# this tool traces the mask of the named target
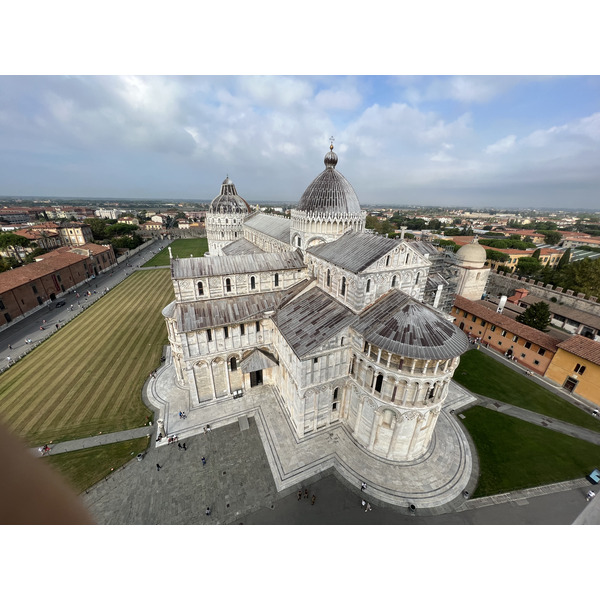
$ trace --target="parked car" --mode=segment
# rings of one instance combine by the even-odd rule
[[[64,306],[66,303],[66,302],[61,300],[56,303],[55,306],[57,308]]]

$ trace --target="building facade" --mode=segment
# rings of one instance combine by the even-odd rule
[[[210,256],[170,260],[175,300],[163,310],[178,384],[189,390],[189,409],[196,409],[208,402],[232,400],[252,388],[267,384],[276,387],[296,435],[300,438],[335,424],[342,424],[361,447],[379,458],[399,462],[416,460],[428,450],[459,356],[469,348],[467,336],[438,308],[423,303],[432,264],[418,245],[364,231],[365,215],[349,182],[335,169],[338,161],[332,145],[325,157],[325,170],[308,186],[291,218],[253,213],[227,177],[206,218]],[[435,285],[449,285],[439,273]]]

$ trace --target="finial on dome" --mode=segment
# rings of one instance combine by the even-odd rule
[[[334,139],[332,135],[330,138],[330,151],[326,154],[324,159],[324,163],[327,168],[335,169],[338,159],[337,155],[333,151],[333,143]]]

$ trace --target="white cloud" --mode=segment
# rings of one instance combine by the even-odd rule
[[[507,152],[515,146],[516,136],[511,134],[492,144],[487,146],[485,149],[485,153],[490,154],[502,154]]]

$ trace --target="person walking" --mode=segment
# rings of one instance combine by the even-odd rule
[[[178,447],[181,451],[182,447],[181,443],[178,443]]]
[[[313,493],[311,500],[311,505],[314,505],[316,500],[316,497]]]
[[[367,485],[366,482],[362,482],[361,485],[361,491],[365,491],[367,489]]]
[[[372,509],[372,508],[369,502],[368,503],[367,501],[366,506],[365,512],[371,511]]]
[[[588,490],[586,501],[588,501],[588,502],[593,498],[594,498],[596,494],[591,489],[589,492]]]
[[[159,466],[158,462],[156,465],[157,469],[157,471],[160,471],[161,467],[162,468],[160,464]]]
[[[186,443],[184,443],[183,446],[183,450],[186,451],[187,451]]]
[[[206,516],[210,516],[211,512],[211,511],[210,507],[207,507],[205,512]]]
[[[361,504],[362,508],[366,508],[367,503],[366,502],[364,499],[361,499]]]
[[[302,490],[299,490],[297,495],[297,499],[299,502],[302,498]]]
[[[308,488],[305,488],[304,493],[304,498],[308,500],[309,494]]]
[[[204,456],[201,459],[203,466],[207,465],[206,464],[206,460]]]

